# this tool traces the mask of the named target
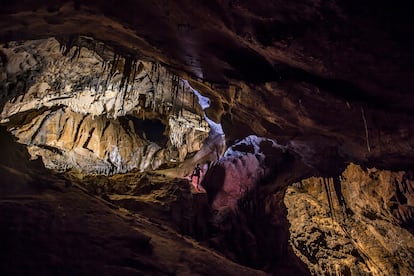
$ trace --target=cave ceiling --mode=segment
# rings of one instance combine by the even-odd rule
[[[412,41],[412,20],[408,10],[401,1],[389,4],[373,1],[320,1],[314,0],[294,2],[282,1],[123,1],[115,3],[106,1],[3,1],[0,22],[0,39],[2,43],[55,37],[59,42],[68,46],[76,45],[79,36],[95,40],[94,45],[102,44],[124,57],[162,64],[172,72],[189,81],[196,88],[211,99],[212,105],[206,112],[213,120],[222,122],[228,144],[252,134],[275,139],[300,154],[304,160],[322,172],[329,172],[334,166],[343,168],[346,162],[353,161],[364,164],[388,167],[406,167],[411,165],[414,142],[412,136],[414,130],[413,117],[412,91],[414,87]]]
[[[412,275],[414,271],[414,173],[414,94],[414,48],[412,11],[404,1],[308,0],[293,1],[191,0],[106,1],[26,0],[2,0],[0,6],[0,143],[3,147],[0,162],[0,219],[1,256],[0,271],[23,272],[21,261],[46,269],[37,273],[48,275],[91,274],[111,268],[101,275],[171,274],[184,275],[261,275],[265,272],[279,275]],[[191,172],[196,164],[201,164],[202,172],[194,183]],[[49,266],[41,249],[57,267]]]

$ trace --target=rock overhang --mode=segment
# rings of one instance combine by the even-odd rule
[[[28,146],[32,157],[41,156],[46,166],[57,171],[75,169],[88,174],[102,174],[124,173],[137,168],[141,171],[156,169],[171,162],[183,162],[191,154],[200,149],[210,130],[191,86],[187,82],[158,63],[148,62],[121,56],[109,49],[96,51],[90,46],[105,47],[89,38],[78,37],[78,45],[61,44],[55,38],[10,43],[0,46],[6,62],[2,68],[2,88],[7,92],[1,114],[2,121],[19,140]],[[151,123],[156,119],[165,127],[159,135],[165,135],[165,141],[160,144],[152,138],[152,132],[159,125]]]
[[[193,3],[186,1],[167,3],[152,1],[141,3],[124,2],[114,6],[103,1],[52,1],[41,3],[26,1],[25,6],[14,2],[7,2],[3,11],[5,15],[1,29],[2,41],[57,35],[67,42],[72,35],[86,34],[109,45],[125,56],[139,56],[148,60],[156,60],[166,65],[177,74],[190,77],[200,84],[203,93],[211,98],[213,105],[207,112],[216,121],[221,120],[227,133],[226,138],[229,143],[253,133],[288,143],[295,140],[329,156],[333,145],[344,160],[387,166],[407,166],[412,146],[409,137],[413,131],[410,125],[412,108],[409,91],[413,89],[412,70],[404,70],[413,62],[413,55],[409,49],[410,39],[405,39],[411,22],[401,2],[390,7],[385,4],[369,2],[362,5],[351,2],[322,3],[318,1],[303,1],[299,3],[236,2],[216,1],[209,3]],[[371,152],[367,152],[365,127],[371,135]],[[403,144],[401,149],[392,149],[391,141]],[[393,157],[394,162],[380,161]],[[396,161],[395,155],[400,155],[402,160]],[[366,116],[364,126],[362,113]]]
[[[413,142],[412,106],[410,101],[412,86],[412,54],[405,31],[411,26],[399,2],[393,7],[372,1],[361,4],[355,1],[282,3],[263,1],[213,1],[203,4],[180,0],[172,2],[148,1],[139,3],[124,1],[115,6],[105,1],[25,1],[25,7],[10,0],[3,11],[8,13],[0,29],[3,42],[61,35],[59,40],[72,49],[78,34],[89,35],[92,45],[97,42],[115,49],[121,59],[138,56],[148,63],[159,62],[177,75],[189,80],[190,85],[210,98],[211,106],[206,112],[211,119],[222,122],[229,146],[251,134],[269,138],[281,144],[281,148],[273,148],[273,141],[262,144],[271,150],[267,161],[248,144],[232,147],[241,151],[240,156],[214,164],[212,168],[229,167],[215,183],[225,180],[233,202],[224,200],[224,207],[230,203],[238,209],[223,227],[221,234],[230,232],[216,247],[243,264],[271,270],[283,263],[294,266],[299,264],[290,255],[287,243],[290,234],[292,246],[311,271],[351,273],[355,265],[337,267],[337,247],[321,259],[319,254],[331,245],[330,241],[338,236],[347,236],[345,252],[352,260],[358,260],[366,273],[378,271],[375,262],[393,272],[412,263],[411,236],[400,226],[412,222],[412,175],[401,172],[396,173],[397,177],[386,179],[390,172],[379,172],[375,169],[365,170],[353,165],[349,165],[342,181],[338,176],[350,162],[386,168],[412,168]],[[95,127],[87,126],[79,143],[82,157],[93,143],[95,134],[107,126],[106,118],[94,117]],[[395,256],[405,256],[406,263],[391,257],[379,258],[376,250],[381,243],[398,249]],[[126,135],[134,129],[127,124],[111,121],[108,126],[113,132],[108,139]],[[321,175],[335,178],[321,178],[309,184],[309,191],[305,193],[307,180],[286,190],[290,184],[312,175]],[[120,149],[108,151],[108,161],[117,165]],[[44,118],[59,113],[59,109],[39,110]],[[360,244],[374,251],[354,249],[348,243]],[[286,216],[286,208],[295,214],[302,224]],[[345,203],[360,210],[354,218]],[[256,172],[258,177],[255,181],[240,183]],[[392,223],[392,227],[371,228],[384,222]],[[151,111],[145,114],[149,119],[161,118]],[[399,247],[402,233],[409,242]],[[204,150],[199,150],[194,156],[203,160]],[[308,201],[324,208],[307,208]],[[112,54],[105,58],[111,65],[115,62]],[[265,179],[263,169],[268,169],[272,177]],[[362,227],[355,227],[352,221],[364,221]],[[241,198],[235,199],[248,189],[252,192]],[[381,193],[395,189],[396,196]],[[135,176],[132,172],[129,176],[135,185]],[[399,226],[394,225],[394,218],[400,219]],[[212,152],[223,152],[223,145]],[[314,227],[313,220],[324,222]],[[315,199],[307,201],[315,190]],[[387,202],[391,205],[381,207],[382,202]],[[84,95],[85,99],[91,95],[90,91]],[[388,206],[395,213],[389,215]],[[341,196],[341,190],[350,194]],[[284,204],[283,197],[290,202]]]

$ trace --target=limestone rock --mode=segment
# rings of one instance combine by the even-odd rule
[[[155,169],[164,164],[176,164],[186,159],[188,155],[200,149],[208,135],[209,129],[208,123],[204,120],[192,89],[188,83],[158,64],[119,57],[105,46],[87,38],[80,38],[80,43],[91,43],[96,47],[105,47],[99,51],[80,46],[66,47],[53,38],[49,39],[12,43],[0,47],[0,51],[4,54],[6,62],[0,70],[2,87],[6,89],[10,100],[6,102],[1,113],[1,119],[18,139],[29,147],[29,151],[33,158],[40,155],[46,167],[59,171],[74,169],[85,174],[107,174],[122,173],[136,169],[142,171]],[[165,142],[148,140],[145,132],[151,132],[154,127],[149,124],[148,129],[136,129],[141,127],[139,121],[158,119],[165,128],[161,134],[167,138]],[[114,57],[110,61],[108,56]]]
[[[404,172],[395,172],[372,169],[363,170],[358,165],[350,164],[340,178],[310,178],[302,181],[288,188],[284,201],[288,210],[288,217],[290,224],[290,241],[296,254],[306,263],[313,274],[322,275],[329,273],[359,275],[371,274],[380,275],[410,275],[414,273],[414,240],[412,234],[413,219],[412,214],[413,203],[407,199],[412,198],[412,178]],[[403,226],[408,226],[406,231]]]

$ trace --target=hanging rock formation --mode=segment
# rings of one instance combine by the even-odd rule
[[[81,196],[70,188],[67,197],[62,186],[38,179],[28,160],[14,167],[15,158],[8,156],[0,162],[0,172],[5,175],[0,203],[6,228],[0,228],[6,254],[12,266],[8,274],[50,271],[49,260],[59,267],[72,268],[66,247],[53,243],[54,238],[66,234],[61,240],[63,245],[76,245],[75,256],[82,256],[94,266],[102,251],[94,245],[104,244],[105,267],[118,274],[217,274],[256,275],[260,272],[231,264],[227,259],[277,275],[413,275],[413,222],[412,171],[414,164],[414,69],[413,16],[408,1],[306,0],[291,1],[185,0],[110,1],[34,0],[16,1],[4,0],[0,10],[0,121],[22,143],[26,144],[32,158],[40,155],[44,164],[56,171],[76,171],[80,177],[75,186],[87,190],[88,196]],[[116,221],[107,229],[130,233],[127,218],[121,221],[100,204],[83,204],[97,200],[93,195],[100,195],[112,209],[122,206],[151,217],[162,214],[166,228],[145,223],[145,236],[136,239],[100,232],[106,239],[96,239],[87,229],[102,229],[102,221]],[[209,195],[192,196],[193,191],[182,187],[188,180],[167,178],[189,176],[195,162],[210,166],[203,183]],[[177,228],[183,234],[192,234],[228,258],[218,257],[214,252],[196,246],[188,253],[189,244],[177,235]],[[148,171],[170,183],[140,181]],[[205,203],[207,196],[210,212],[190,204],[195,199]],[[88,206],[85,212],[64,206],[73,202]],[[205,215],[210,218],[195,228],[193,222]],[[213,123],[209,129],[210,119],[222,125],[218,133]],[[208,99],[197,104],[196,92]],[[137,224],[129,217],[131,228],[140,228],[143,224]],[[152,231],[169,232],[160,239]],[[113,252],[120,252],[125,259],[113,258]],[[233,153],[222,158],[227,146]],[[264,137],[255,144],[251,137]],[[48,239],[44,233],[59,233]],[[149,256],[150,243],[154,246],[153,255]],[[90,269],[80,270],[84,274],[91,274]],[[2,152],[13,155],[8,148]],[[156,238],[149,242],[146,235]],[[89,221],[96,216],[103,219]],[[76,264],[84,260],[75,258]]]
[[[164,164],[181,162],[190,154],[200,149],[209,131],[208,124],[204,121],[197,101],[188,84],[156,63],[131,60],[118,56],[98,43],[86,38],[79,38],[79,45],[95,46],[95,51],[81,46],[66,47],[54,39],[40,40],[6,44],[0,49],[7,61],[2,68],[2,87],[11,100],[5,103],[1,117],[21,143],[27,144],[32,157],[40,156],[47,167],[59,171],[65,171],[71,169],[88,174],[110,174],[126,172],[135,169],[142,171],[155,169]],[[148,135],[155,126],[150,125],[148,130],[139,128],[146,119],[158,120],[164,130],[158,132],[166,138],[159,141],[150,141]],[[108,56],[114,56],[112,61],[104,60]]]

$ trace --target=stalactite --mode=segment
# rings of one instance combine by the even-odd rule
[[[131,82],[132,86],[131,84],[131,91],[133,91],[135,82],[135,80],[137,72],[137,62],[138,61],[134,60],[133,68],[134,68]]]
[[[175,85],[175,76],[172,76],[172,82],[171,86],[170,95],[172,106],[172,110],[174,106],[174,101]]]
[[[180,113],[182,117],[183,115],[183,110],[185,98],[185,89],[184,82],[182,82],[182,97],[181,102]]]
[[[41,92],[36,91],[14,99],[23,103],[23,111],[29,108],[40,108],[46,106],[65,106],[70,107],[71,112],[85,114],[95,122],[100,121],[99,114],[104,119],[112,119],[127,113],[135,113],[139,105],[144,106],[143,98],[138,99],[145,94],[147,105],[155,111],[162,113],[168,122],[168,114],[172,117],[176,124],[176,131],[173,135],[175,144],[183,146],[178,148],[180,160],[191,150],[199,145],[185,145],[182,141],[187,140],[199,139],[193,128],[197,127],[199,133],[197,114],[187,114],[186,109],[191,103],[186,86],[182,79],[166,70],[162,65],[146,62],[140,63],[129,57],[125,58],[115,53],[110,55],[109,49],[106,57],[98,56],[90,52],[88,45],[84,44],[83,48],[76,46],[69,49],[66,57],[50,62],[51,58],[46,50],[45,59],[52,67],[48,72],[56,73],[56,76],[50,76],[51,82],[46,83],[50,86],[50,91]],[[81,120],[78,128],[73,130],[70,134],[75,142],[79,142],[81,148],[93,147],[92,142],[97,144],[95,136],[93,138],[79,135],[85,131]],[[97,164],[95,168],[85,168],[85,171],[108,172],[106,161],[99,160],[106,165]],[[153,116],[149,109],[140,108],[139,115],[144,121],[148,111]],[[65,44],[55,44],[54,47],[66,51]],[[101,45],[97,44],[93,51],[101,52]],[[88,58],[83,59],[79,58],[78,62],[72,60],[81,55]],[[70,59],[78,64],[71,69]],[[122,170],[127,167],[123,164],[115,170]],[[32,103],[28,101],[29,96],[37,100]],[[68,150],[69,156],[77,152]],[[148,74],[151,66],[154,75]],[[110,143],[114,144],[119,142],[110,140]],[[10,112],[19,112],[16,108]],[[175,111],[171,113],[173,104]],[[72,166],[77,166],[75,160]],[[76,42],[77,45],[82,42]],[[149,81],[144,77],[148,77]]]
[[[74,62],[76,55],[77,57],[77,51],[78,53],[79,49],[80,48],[76,47],[73,54],[72,55],[70,59],[71,62]]]
[[[123,69],[122,76],[120,83],[119,88],[120,91],[127,86],[130,80],[131,71],[132,69],[133,59],[129,57],[125,57],[124,60],[125,60]]]
[[[364,124],[365,130],[366,139],[367,147],[368,152],[372,152],[371,151],[369,140],[369,135],[367,126],[367,122],[365,116],[364,110],[362,106],[361,107],[361,113]]]
[[[174,75],[172,74],[171,73],[170,78],[171,85],[170,88],[171,86],[170,91],[170,97],[172,100],[174,85]]]
[[[111,74],[112,76],[111,72],[113,67],[113,63],[115,62],[115,56],[114,54],[114,59],[111,66],[112,66],[107,75],[106,76],[106,77],[103,88],[105,92],[105,89],[106,91],[109,86],[109,83],[111,79]]]
[[[95,83],[95,90],[96,94],[95,92],[95,99],[94,97],[95,101],[97,96],[98,96],[100,85],[101,79],[101,75],[100,73],[97,77],[97,79]]]
[[[75,39],[74,36],[70,36],[67,42],[66,41],[65,49],[63,53],[64,56],[66,56],[69,52],[73,46],[74,44]]]
[[[157,77],[154,81],[153,85],[152,94],[152,99],[150,103],[150,107],[152,111],[155,111],[155,102],[158,86],[159,79]],[[156,75],[158,71],[158,63],[154,63],[152,67],[152,77],[156,76]]]
[[[160,88],[160,66],[157,62],[157,79],[156,83],[157,83],[154,95],[154,107],[153,111],[155,111],[156,103],[156,101],[158,97],[159,91],[158,91]],[[162,87],[161,88],[162,90]]]
[[[109,79],[111,78],[116,71],[116,69],[118,65],[120,59],[120,55],[119,55],[115,53],[114,55],[112,64],[111,69],[109,75]]]
[[[161,105],[165,104],[164,103],[164,89],[161,89],[161,93],[160,97],[161,101]],[[168,71],[167,74],[166,79],[168,79]],[[166,83],[165,81],[164,84]]]
[[[60,42],[59,45],[59,50],[62,54],[63,56],[64,54],[64,53],[66,50],[66,45],[65,44]]]
[[[174,110],[172,110],[175,114],[177,110],[177,105],[179,90],[179,79],[177,75],[175,78],[175,84],[173,98],[173,105],[172,109]]]
[[[103,59],[101,69],[102,73],[105,72],[106,66],[106,61],[104,60]]]

